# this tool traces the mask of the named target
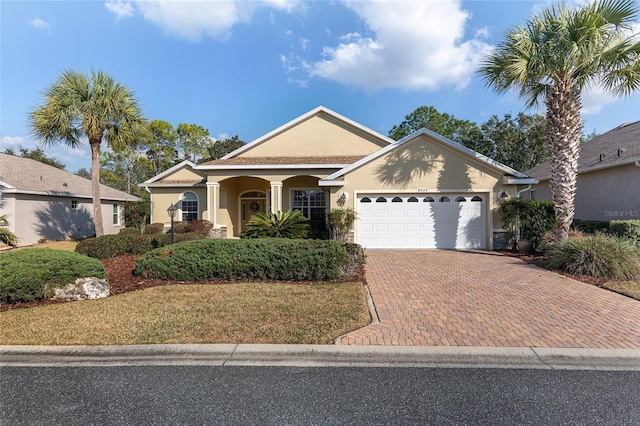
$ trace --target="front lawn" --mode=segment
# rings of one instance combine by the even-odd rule
[[[359,282],[351,283],[249,283],[170,285],[129,292],[104,299],[62,303],[0,312],[0,345],[96,345],[174,343],[263,343],[328,344],[341,335],[364,326],[370,322],[363,285]]]

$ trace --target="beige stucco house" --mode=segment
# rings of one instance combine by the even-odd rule
[[[624,124],[592,139],[581,145],[578,166],[577,188],[575,199],[575,218],[583,220],[598,220],[602,221],[636,219],[640,219],[640,122]],[[539,180],[538,184],[532,186],[531,191],[524,192],[523,196],[536,199],[552,200],[549,184],[550,176],[550,164],[546,162],[531,169],[525,173]]]
[[[170,223],[166,208],[176,202],[179,209],[177,220],[205,219],[211,221],[220,237],[238,237],[251,216],[259,212],[298,209],[310,220],[324,220],[327,210],[335,208],[353,208],[358,216],[352,235],[353,240],[367,248],[494,248],[494,236],[501,233],[501,221],[497,208],[500,199],[518,194],[519,186],[537,182],[525,175],[426,129],[421,130],[397,142],[324,107],[318,107],[218,160],[196,165],[187,160],[141,184],[151,193],[152,222]]]
[[[0,153],[0,215],[6,215],[9,222],[8,229],[17,236],[19,245],[33,244],[41,239],[60,240],[89,237],[95,234],[95,228],[93,220],[91,181],[57,168],[26,158]],[[140,201],[137,197],[101,184],[102,211],[105,234],[117,233],[124,225],[122,216],[124,201]]]

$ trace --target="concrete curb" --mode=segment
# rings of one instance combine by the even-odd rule
[[[495,368],[640,371],[640,350],[630,349],[610,349],[471,347],[368,346],[226,344],[188,344],[182,345],[71,346],[0,346],[0,367],[113,366],[168,365],[255,366],[286,366],[309,367],[336,366],[365,367],[428,367],[451,368]]]

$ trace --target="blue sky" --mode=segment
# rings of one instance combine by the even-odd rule
[[[524,103],[513,94],[498,95],[487,89],[474,72],[482,55],[491,50],[509,27],[524,23],[527,18],[545,5],[545,1],[305,1],[274,0],[257,2],[237,1],[0,1],[0,152],[9,147],[35,147],[28,130],[27,113],[41,101],[41,94],[65,68],[89,72],[92,68],[101,69],[134,91],[146,118],[164,120],[173,124],[192,123],[206,127],[215,139],[236,135],[248,142],[317,107],[323,105],[385,135],[408,114],[423,105],[481,124],[494,114],[545,111],[524,110]],[[620,101],[611,98],[594,89],[583,95],[585,132],[604,132],[621,124],[640,120],[640,93]],[[88,145],[71,151],[62,144],[44,150],[67,165],[69,172],[91,165]]]

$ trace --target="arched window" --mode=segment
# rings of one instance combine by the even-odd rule
[[[474,196],[471,200],[473,202],[481,202],[482,200],[482,198],[478,196]]]
[[[396,196],[392,200],[393,203],[402,203],[402,199],[401,198]]]
[[[409,198],[408,201],[409,202],[411,203],[418,202],[418,199],[417,198],[412,196],[412,197]]]
[[[371,199],[367,197],[363,197],[360,201],[362,203],[370,203],[371,201]]]
[[[466,202],[466,198],[462,196],[458,196],[455,200],[457,202]]]
[[[433,202],[435,201],[432,197],[428,196],[424,198],[423,201],[424,202]]]
[[[198,220],[198,199],[195,193],[191,192],[185,192],[182,197],[180,208],[182,216],[182,221],[188,222],[186,221]]]
[[[384,197],[378,197],[376,200],[377,203],[386,203],[387,201],[388,200]]]
[[[450,198],[446,196],[444,196],[439,199],[439,202],[450,202]]]

